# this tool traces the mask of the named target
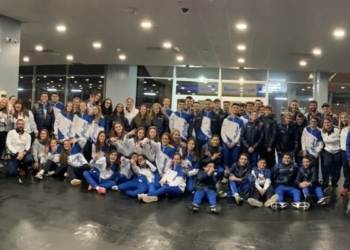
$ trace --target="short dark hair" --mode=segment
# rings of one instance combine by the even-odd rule
[[[231,102],[227,101],[222,102],[225,104],[226,103],[231,104],[229,103]]]
[[[166,96],[163,98],[163,102],[165,99],[169,99],[170,101],[170,97]]]
[[[299,101],[295,99],[294,99],[290,102],[293,103],[294,102],[299,103]]]
[[[212,102],[212,100],[208,98],[209,99],[205,99],[205,102],[210,101],[208,102]]]
[[[314,104],[318,105],[318,102],[316,100],[312,100],[308,103],[310,104],[314,103]]]
[[[188,96],[184,99],[187,100],[193,100],[193,97],[192,96]]]
[[[235,102],[233,103],[232,103],[231,107],[234,106],[239,106],[239,103]]]
[[[264,161],[266,162],[266,159],[262,158],[259,158],[257,162]]]
[[[252,102],[247,102],[246,105],[254,105],[254,103]]]
[[[178,103],[185,103],[185,99],[180,99],[179,98]]]
[[[273,110],[271,105],[267,105],[266,104],[265,109],[268,109],[272,111]]]
[[[260,99],[256,99],[255,102],[261,102],[262,105],[263,103]]]
[[[298,114],[297,112],[296,118],[301,118],[305,119],[305,115],[304,114],[299,112]]]
[[[321,108],[328,107],[330,107],[330,104],[328,103],[323,103]]]
[[[194,101],[193,104],[199,104],[199,102],[198,101]]]
[[[246,107],[246,104],[242,102],[237,105],[240,107]]]
[[[221,100],[217,98],[216,100],[215,98],[213,102],[215,103],[219,103],[217,102],[221,103]]]
[[[312,162],[312,160],[310,156],[306,155],[307,156],[303,156],[303,159],[307,159],[308,160],[311,162]]]
[[[44,91],[40,93],[42,94],[39,96],[45,95],[49,96],[48,92]]]
[[[17,97],[15,95],[11,95],[9,98],[10,101],[13,97]]]
[[[318,117],[314,115],[313,115],[309,118],[310,122],[312,120],[316,120],[318,124],[319,120]]]
[[[58,92],[53,92],[52,91],[51,96],[53,95],[57,95],[58,96],[59,95]]]

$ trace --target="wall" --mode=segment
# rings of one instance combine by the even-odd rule
[[[21,26],[21,22],[0,15],[0,90],[6,91],[7,97],[13,95],[17,95],[18,81],[18,77],[20,54],[20,44]],[[8,37],[17,40],[17,43],[10,43],[5,41],[6,37]]]
[[[108,65],[107,72],[107,78],[106,83],[105,96],[111,98],[114,106],[120,102],[125,106],[125,102],[127,98],[131,97],[135,101],[136,97],[137,77],[137,66],[119,65]]]

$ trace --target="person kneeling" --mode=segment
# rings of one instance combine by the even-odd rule
[[[301,202],[301,195],[300,190],[294,187],[294,183],[298,172],[298,168],[297,164],[293,162],[289,153],[284,153],[282,156],[282,162],[275,165],[272,170],[272,174],[274,183],[276,187],[275,191],[278,196],[277,201],[271,205],[271,209],[278,210],[288,208],[288,204],[284,200],[284,195],[287,194],[293,198],[292,206],[297,209],[306,210],[310,207],[310,204],[306,202]]]
[[[189,209],[194,212],[198,211],[201,204],[203,198],[206,197],[209,203],[208,211],[214,213],[219,213],[221,210],[221,206],[217,205],[216,198],[216,186],[217,180],[214,174],[215,170],[215,166],[214,163],[208,163],[198,172],[195,184],[196,191],[195,191],[192,204],[189,205]]]
[[[322,206],[329,204],[330,200],[329,196],[325,197],[320,184],[318,181],[318,177],[317,170],[313,165],[312,167],[312,161],[310,157],[306,156],[302,158],[302,167],[300,167],[295,182],[295,186],[301,189],[304,195],[306,203],[311,201],[311,193],[315,194],[317,198],[317,205]]]
[[[266,201],[264,204],[265,207],[269,207],[278,200],[278,195],[274,194],[274,190],[272,186],[271,185],[271,172],[270,170],[266,168],[266,160],[261,158],[260,158],[257,163],[258,168],[253,168],[252,172],[252,176],[254,180],[254,188],[252,193],[251,198],[248,199],[248,203],[253,206],[261,207],[264,205],[263,204],[260,199],[266,197]]]

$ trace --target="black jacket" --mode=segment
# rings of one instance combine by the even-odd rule
[[[135,121],[135,117],[134,117],[131,122],[130,125],[130,131],[134,129],[138,129],[139,127],[143,127],[147,133],[148,128],[150,127],[150,123],[148,123],[146,118],[142,119],[141,118],[141,122],[139,126],[137,125]]]
[[[240,166],[237,161],[237,163],[232,164],[232,165],[229,171],[230,171],[229,174],[232,175],[233,175],[238,178],[241,178],[243,182],[248,180],[248,177],[252,170],[252,168],[248,162],[245,166]]]
[[[311,185],[314,186],[319,186],[317,169],[314,167],[311,166],[307,168],[301,167],[300,167],[296,177],[295,182],[294,181],[295,186],[299,188],[299,184],[302,182],[311,182]]]
[[[217,180],[215,175],[214,174],[208,175],[206,171],[202,169],[197,173],[197,174],[195,182],[195,186],[196,190],[207,190],[211,189],[212,190],[216,190],[216,186]]]
[[[291,163],[287,165],[283,163],[278,163],[273,167],[272,172],[272,183],[273,183],[275,187],[281,185],[290,186],[294,186],[294,182],[295,182],[299,167],[293,162],[291,162]]]
[[[169,125],[169,119],[166,115],[158,114],[151,120],[151,126],[155,126],[157,129],[158,134],[161,138],[161,135],[165,132],[170,132]]]
[[[288,109],[288,112],[292,113],[292,120],[295,121],[298,114],[302,112],[298,109],[294,111],[293,112],[290,106]],[[283,118],[284,114],[281,115],[281,120],[283,120]]]
[[[302,149],[301,144],[301,140],[302,134],[304,129],[308,124],[307,120],[305,119],[303,123],[300,125],[299,126],[296,122],[295,125],[296,126],[298,133],[298,147],[296,153],[300,152]]]
[[[46,129],[50,134],[53,130],[54,123],[55,121],[55,117],[53,108],[51,104],[49,103],[46,104],[46,115],[45,117],[44,105],[39,101],[33,106],[32,110],[31,110],[34,117],[35,122],[37,126],[38,132],[42,129]]]
[[[289,153],[293,156],[295,154],[298,148],[299,144],[299,133],[297,127],[293,121],[289,124],[284,123],[278,124],[278,136],[276,148],[278,153]]]
[[[206,142],[208,143],[204,144],[201,150],[200,155],[200,159],[202,166],[206,165],[208,163],[212,162],[216,165],[214,166],[220,166],[222,162],[222,150],[221,146],[216,146],[218,147],[211,146],[210,142]],[[214,153],[219,153],[221,154],[220,157],[219,157],[214,160],[210,159],[212,158],[207,156],[206,157],[205,152],[208,150],[211,154],[213,157]]]
[[[221,125],[220,120],[220,116],[216,114],[213,110],[210,111],[211,129],[211,134],[214,135],[220,135]],[[205,112],[204,109],[198,113],[194,119],[193,124],[193,129],[195,130],[196,136],[197,138],[201,128],[203,117],[205,116]]]
[[[249,121],[244,125],[241,131],[241,133],[240,140],[243,147],[246,151],[249,147],[253,147],[255,149],[259,148],[264,138],[264,132],[263,128],[260,124],[259,120],[257,120],[253,122]]]
[[[109,116],[108,119],[107,123],[108,123],[107,129],[108,129],[107,133],[110,134],[110,133],[113,129],[113,125],[117,122],[121,122],[123,124],[125,131],[130,131],[129,126],[128,120],[123,116],[113,115],[113,114]]]
[[[273,114],[269,114],[271,115],[265,116],[263,117],[261,121],[262,121],[264,130],[264,139],[262,145],[262,147],[267,148],[272,148],[272,149],[276,147],[277,137],[277,123],[275,119],[275,115]]]

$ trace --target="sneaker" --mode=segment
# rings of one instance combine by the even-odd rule
[[[89,185],[87,190],[89,191],[93,190],[93,187],[90,185]]]
[[[235,200],[238,205],[241,203],[242,199],[238,193],[234,194],[233,196]]]
[[[158,201],[158,197],[156,196],[152,196],[144,195],[143,197],[142,195],[142,200],[146,203],[156,202]]]
[[[309,195],[305,196],[305,202],[310,203],[311,203],[312,199],[313,198]]]
[[[198,212],[199,210],[199,206],[194,204],[190,204],[186,207],[191,211],[194,212]]]
[[[116,191],[120,192],[119,191],[119,187],[116,185],[115,185],[111,187],[111,190]]]
[[[271,206],[272,209],[278,211],[276,210],[281,210],[289,208],[288,207],[288,203],[284,202],[274,202],[276,203],[272,203]]]
[[[141,201],[143,196],[147,195],[145,194],[138,194],[138,200]]]
[[[262,207],[263,205],[263,203],[253,198],[248,198],[247,202],[248,200],[248,202],[251,206]]]
[[[278,196],[277,194],[273,194],[275,195],[271,196],[271,198],[267,200],[264,204],[265,207],[269,207],[278,200]]]
[[[320,199],[319,200],[317,203],[318,206],[323,206],[329,204],[331,199],[329,196],[325,196],[327,197],[324,197]]]
[[[342,196],[344,196],[350,193],[350,189],[348,188],[343,188],[343,189],[340,194]]]
[[[65,172],[64,175],[65,178],[68,178],[68,172]]]
[[[35,176],[36,179],[42,180],[43,178],[44,170],[40,170]]]
[[[227,184],[228,183],[228,179],[224,177],[223,178],[221,181],[221,184]]]
[[[0,168],[3,168],[4,166],[4,164],[0,163]]]
[[[209,206],[207,209],[208,212],[217,214],[221,212],[221,206],[217,205],[213,206]]]
[[[99,187],[95,190],[97,190],[98,194],[103,195],[107,194],[106,193],[106,189],[102,187]]]
[[[54,175],[55,173],[55,171],[50,171],[44,176],[49,176],[47,177]]]
[[[73,179],[70,183],[72,184],[70,185],[76,186],[80,185],[82,181],[78,179]]]
[[[220,191],[216,194],[220,197],[218,198],[222,198],[227,197],[227,193],[223,191]]]
[[[310,203],[306,202],[292,202],[292,206],[296,209],[302,210],[306,210],[310,208]]]

